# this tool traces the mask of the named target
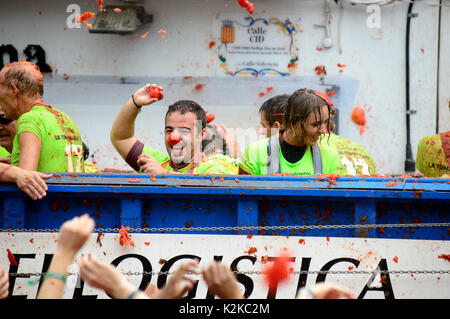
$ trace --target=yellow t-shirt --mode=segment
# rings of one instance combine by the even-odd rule
[[[440,177],[445,174],[450,174],[450,131],[433,135],[428,135],[422,138],[419,142],[417,151],[416,164],[417,170],[424,174],[427,177]]]

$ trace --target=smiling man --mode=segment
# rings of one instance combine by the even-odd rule
[[[156,102],[164,98],[164,92],[163,88],[154,84],[148,84],[135,92],[123,107],[117,116],[113,124],[110,135],[112,144],[127,163],[138,172],[150,174],[219,174],[232,175],[236,173],[219,159],[205,157],[202,151],[202,142],[206,136],[206,114],[202,107],[196,102],[188,100],[180,100],[169,106],[165,119],[164,137],[167,154],[143,144],[134,134],[134,127],[135,121],[142,107]],[[159,97],[152,97],[151,93],[156,87],[160,93]]]

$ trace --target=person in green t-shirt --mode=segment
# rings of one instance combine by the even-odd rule
[[[11,154],[13,145],[13,141],[16,131],[17,125],[17,121],[6,118],[3,109],[0,104],[0,162],[8,164],[12,163],[11,162]]]
[[[341,171],[340,175],[369,175],[376,174],[376,164],[369,152],[365,148],[358,144],[334,133],[331,132],[328,139],[328,134],[321,138],[320,143],[327,145],[336,149],[340,157],[340,165],[337,169]]]
[[[134,169],[138,172],[150,174],[234,174],[233,170],[226,166],[221,161],[204,156],[201,147],[202,141],[206,136],[206,113],[198,103],[188,100],[181,100],[170,105],[165,117],[165,124],[164,135],[166,150],[169,155],[143,144],[134,134],[134,126],[135,120],[142,107],[163,99],[164,95],[163,88],[154,84],[149,84],[137,90],[125,104],[114,121],[110,134],[111,142],[123,159]],[[153,97],[152,92],[156,92],[157,96]]]
[[[352,175],[363,174],[367,175],[376,174],[376,166],[374,160],[367,150],[358,144],[333,133],[331,133],[322,135],[319,143],[324,144],[329,147],[336,149],[340,157],[341,163],[337,170],[341,175]],[[283,94],[271,98],[265,101],[261,106],[259,111],[260,115],[260,122],[266,137],[268,138],[278,133],[281,127],[282,121],[286,108],[289,95]],[[323,92],[321,96],[325,99],[330,106],[334,106],[332,102]],[[330,124],[333,132],[334,130],[334,123],[332,120]],[[329,112],[333,115],[334,111],[332,107]]]
[[[285,112],[280,117],[281,122],[279,133],[250,145],[245,152],[239,168],[239,174],[261,175],[286,173],[292,175],[308,176],[320,174],[335,174],[340,173],[337,169],[339,165],[339,154],[332,148],[318,143],[321,136],[330,130],[332,106],[319,92],[307,89],[301,89],[294,92],[287,100]],[[264,111],[262,115],[266,116]]]
[[[418,145],[416,160],[416,164],[417,170],[424,174],[427,177],[439,177],[450,178],[450,131],[449,131],[438,134],[424,136],[419,142]]]
[[[29,170],[44,172],[84,172],[84,165],[81,140],[78,129],[73,121],[64,113],[44,103],[43,97],[43,77],[37,66],[29,61],[21,61],[8,64],[0,70],[0,102],[7,118],[17,120],[17,131],[14,138],[11,159],[11,164]]]

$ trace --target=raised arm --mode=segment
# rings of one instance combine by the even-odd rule
[[[135,121],[141,107],[147,105],[151,104],[163,98],[163,88],[154,84],[147,84],[147,85],[137,90],[121,109],[114,122],[110,134],[110,138],[113,145],[122,157],[125,160],[129,152],[138,139],[135,136]],[[160,97],[151,97],[150,91],[156,87],[160,90]]]
[[[76,217],[71,220],[65,222],[61,227],[56,250],[37,296],[37,299],[58,299],[62,298],[64,290],[68,266],[72,263],[75,256],[88,239],[94,227],[94,220],[87,214],[80,217]]]

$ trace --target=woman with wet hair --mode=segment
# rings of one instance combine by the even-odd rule
[[[286,174],[304,176],[323,174],[338,174],[339,156],[336,150],[318,143],[321,138],[326,138],[326,134],[331,131],[332,125],[331,116],[335,109],[323,93],[308,89],[299,89],[289,97],[279,134],[259,141],[249,146],[246,150],[240,165],[239,173],[256,175],[277,174]]]

